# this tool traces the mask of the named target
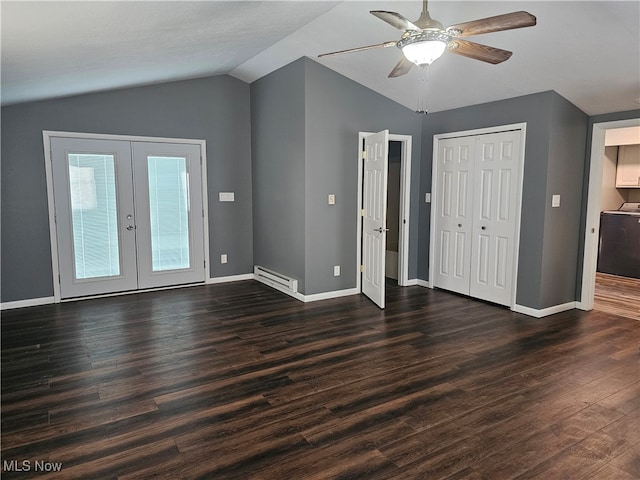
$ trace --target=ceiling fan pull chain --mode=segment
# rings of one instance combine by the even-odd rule
[[[428,113],[427,105],[428,89],[428,65],[420,66],[420,71],[418,83],[418,99],[416,113],[427,115]]]

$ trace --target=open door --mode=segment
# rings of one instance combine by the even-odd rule
[[[385,308],[385,272],[386,224],[387,184],[388,154],[389,132],[387,130],[365,137],[364,142],[363,214],[363,254],[362,292],[381,308]]]

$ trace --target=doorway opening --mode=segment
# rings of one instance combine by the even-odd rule
[[[389,155],[388,160],[387,181],[384,188],[387,193],[386,236],[387,244],[382,261],[386,279],[390,278],[400,286],[405,286],[409,285],[408,272],[408,264],[410,217],[410,188],[412,137],[408,135],[388,134]],[[357,256],[356,287],[358,291],[362,293],[362,267],[365,263],[363,257],[363,202],[364,168],[363,154],[365,137],[373,134],[369,132],[359,132],[358,171],[357,218]]]
[[[600,228],[600,218],[604,199],[610,194],[603,191],[607,166],[607,162],[611,162],[612,151],[607,151],[607,133],[616,130],[640,126],[640,118],[624,120],[598,123],[593,125],[588,189],[587,212],[585,226],[583,266],[581,293],[581,299],[577,304],[577,308],[584,310],[593,310],[596,293],[596,276],[601,233]],[[611,285],[603,285],[605,292]]]

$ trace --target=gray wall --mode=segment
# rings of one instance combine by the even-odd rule
[[[298,280],[299,292],[305,292],[305,135],[304,62],[299,61],[288,65],[251,84],[251,104],[253,171],[253,212],[254,256],[255,264],[269,268]]]
[[[254,238],[256,262],[297,278],[300,292],[307,295],[356,287],[357,246],[358,132],[388,129],[393,133],[413,135],[412,170],[412,192],[414,203],[418,196],[419,183],[421,119],[407,109],[305,57],[251,84],[254,172]],[[411,210],[412,229],[410,233],[409,278],[416,278],[418,208]],[[327,196],[330,192],[336,195],[336,206],[327,205]],[[337,278],[333,274],[334,265],[341,265],[341,275]]]
[[[47,130],[112,134],[203,139],[207,141],[207,178],[209,197],[209,248],[211,261],[210,272],[212,276],[224,276],[251,272],[253,264],[251,182],[250,119],[249,85],[227,76],[220,76],[78,96],[2,107],[2,174],[1,213],[2,241],[1,302],[53,296],[53,292],[42,131]],[[235,203],[221,203],[217,201],[219,191],[235,191]],[[221,253],[227,253],[229,262],[223,266],[219,261]]]
[[[358,152],[358,132],[363,131],[375,132],[387,129],[392,133],[412,136],[412,159],[411,202],[414,206],[419,195],[421,129],[421,118],[412,111],[348,79],[309,59],[304,59],[305,64],[306,132],[306,290],[307,294],[352,288],[356,286],[357,254],[357,226]],[[416,278],[417,272],[418,210],[414,207],[410,212],[409,257],[409,278]],[[327,193],[336,193],[336,205],[332,207],[327,205]],[[341,265],[341,277],[333,277],[333,265]]]
[[[549,123],[550,130],[549,159],[547,169],[547,179],[545,207],[543,259],[540,281],[540,293],[539,308],[543,308],[575,301],[575,286],[578,279],[578,254],[581,236],[580,223],[582,199],[582,180],[584,176],[584,164],[588,116],[561,96],[553,93]],[[558,193],[561,197],[560,207],[551,207],[551,196]]]
[[[553,223],[554,215],[547,217],[548,184],[551,179],[553,188],[560,188],[567,193],[562,218],[566,216],[580,216],[580,210],[575,206],[576,198],[575,185],[580,185],[581,167],[574,178],[561,180],[567,184],[556,184],[551,176],[565,173],[564,167],[556,163],[550,167],[549,162],[568,161],[569,169],[580,165],[584,158],[586,116],[555,92],[544,92],[515,98],[431,114],[423,118],[423,126],[421,192],[431,192],[433,145],[433,136],[437,134],[526,122],[526,144],[518,271],[518,288],[516,298],[517,304],[537,309],[574,300],[573,294],[566,294],[575,286],[576,264],[574,253],[563,259],[557,252],[565,252],[575,247],[579,229],[572,223],[565,225]],[[420,201],[420,241],[418,277],[427,281],[430,234],[430,205]],[[562,272],[560,293],[551,299],[545,282],[551,282],[557,287],[557,282],[552,278],[556,272]],[[545,236],[549,236],[549,244],[545,244]],[[582,128],[575,123],[582,121]],[[552,125],[558,132],[552,133]]]

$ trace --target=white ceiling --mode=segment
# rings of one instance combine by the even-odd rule
[[[398,39],[402,33],[367,12],[373,9],[397,11],[413,21],[420,15],[421,1],[365,1],[319,2],[307,0],[287,1],[149,1],[41,2],[1,0],[1,90],[3,105],[94,91],[226,73],[250,83],[304,55],[412,109],[416,109],[421,75],[416,67],[406,76],[388,80],[387,75],[402,53],[394,47],[319,59],[317,54]],[[474,37],[470,40],[513,51],[513,57],[501,65],[492,65],[447,53],[430,67],[427,84],[429,111],[439,111],[553,89],[590,115],[640,108],[640,1],[473,1],[431,0],[429,9],[432,17],[447,25],[524,9],[537,17],[537,26]]]

